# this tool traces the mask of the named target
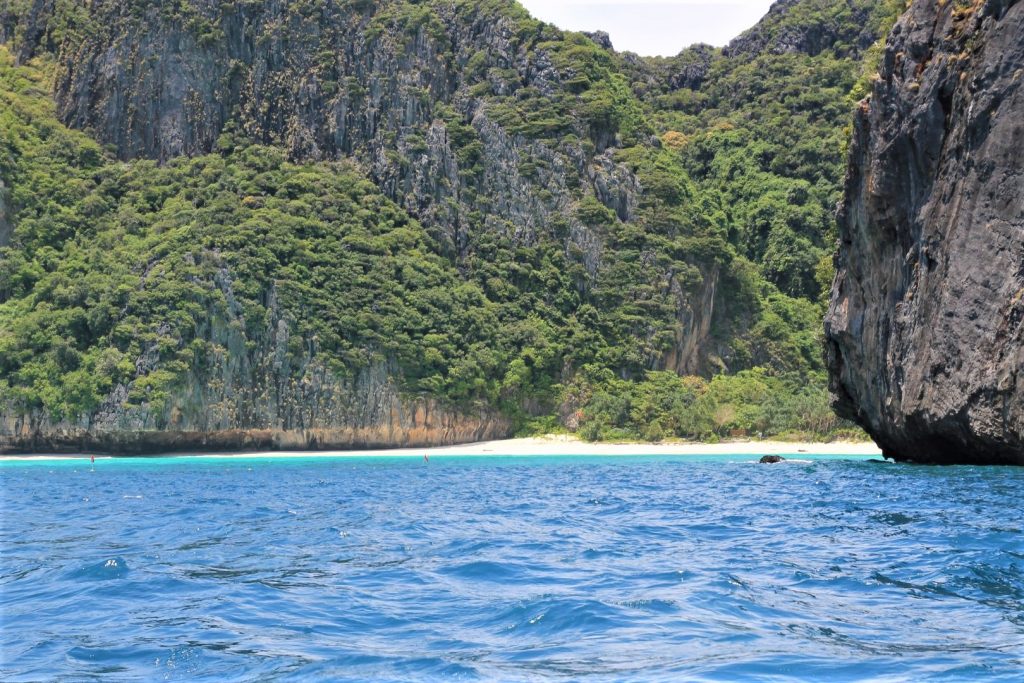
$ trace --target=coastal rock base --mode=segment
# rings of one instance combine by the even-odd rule
[[[93,431],[73,427],[53,428],[37,431],[22,429],[0,435],[0,454],[31,453],[107,453],[117,455],[148,455],[189,452],[198,453],[250,451],[293,451],[356,450],[439,447],[506,438],[510,435],[510,424],[500,419],[479,418],[475,419],[443,415],[405,426],[391,424],[378,426],[312,429],[308,430],[254,429],[223,430],[207,432],[154,430],[146,431]]]
[[[96,433],[71,431],[50,433],[23,438],[5,439],[0,443],[0,454],[37,453],[100,453],[134,456],[190,452],[198,453],[273,451],[336,451],[450,446],[506,437],[507,431],[493,431],[487,425],[475,430],[418,429],[397,435],[370,429],[350,429],[299,431],[269,430],[236,430],[213,432],[172,432],[164,431]]]
[[[246,373],[222,372],[220,383],[197,377],[185,383],[161,406],[150,404],[133,405],[126,398],[126,387],[118,387],[98,411],[77,421],[57,421],[42,411],[26,412],[0,405],[0,454],[29,453],[106,453],[118,455],[145,455],[188,452],[346,450],[436,447],[508,438],[514,429],[508,419],[484,408],[476,411],[460,410],[432,399],[403,396],[389,378],[385,367],[374,367],[343,383],[322,370],[306,370],[307,382],[273,391],[265,380]]]

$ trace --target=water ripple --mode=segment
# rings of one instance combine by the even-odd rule
[[[5,681],[68,680],[664,680],[1020,680],[1024,659],[1024,470],[925,467],[825,458],[786,467],[765,467],[738,459],[438,459],[429,463],[362,460],[165,459],[132,461],[0,464],[0,679]]]

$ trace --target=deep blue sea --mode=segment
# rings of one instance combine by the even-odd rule
[[[0,462],[0,680],[10,681],[586,680],[1024,680],[1024,469],[934,468],[828,457],[770,467],[742,457],[561,458],[269,459],[234,458]]]

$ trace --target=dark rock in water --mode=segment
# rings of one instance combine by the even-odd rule
[[[766,455],[761,458],[759,462],[761,464],[776,464],[780,463],[785,462],[785,458],[775,455]]]
[[[986,0],[967,4],[916,0],[892,31],[871,99],[861,104],[856,120],[845,196],[840,215],[840,250],[831,305],[826,324],[828,362],[839,413],[863,425],[891,459],[933,463],[1024,464],[1024,258],[1024,1]]]

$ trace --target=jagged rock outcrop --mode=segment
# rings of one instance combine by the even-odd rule
[[[840,413],[862,424],[891,458],[934,463],[1024,464],[1024,155],[1024,1],[1004,0],[941,3],[917,0],[893,29],[870,101],[863,102],[857,115],[845,198],[841,213],[841,242],[836,279],[826,325],[830,371]]]
[[[255,404],[259,414],[250,414],[243,419],[233,413],[240,408],[252,413],[254,404],[245,403],[246,393],[223,396],[223,402],[209,402],[208,388],[197,383],[185,391],[196,390],[197,396],[175,396],[170,414],[156,417],[146,409],[126,409],[121,402],[127,391],[122,386],[95,417],[75,422],[55,422],[44,413],[0,412],[0,453],[53,453],[104,452],[125,455],[179,452],[382,449],[431,447],[506,438],[512,433],[508,420],[490,413],[468,414],[452,410],[428,399],[405,399],[379,369],[352,385],[339,384],[321,370],[322,385],[293,387],[286,399],[296,408],[283,423],[271,407]],[[169,422],[169,427],[155,428],[156,421]]]
[[[842,44],[845,49],[863,50],[875,41],[874,27],[870,24],[873,3],[862,0],[813,0],[812,4],[801,0],[779,0],[771,6],[768,14],[755,26],[723,48],[723,53],[728,57],[750,57],[766,52],[777,54],[801,53],[813,56]],[[815,20],[809,22],[802,17],[796,22],[790,10],[799,5],[803,5],[802,10],[807,11],[813,7],[816,12]],[[839,17],[847,14],[851,15],[853,21],[840,21]]]
[[[593,31],[591,32],[584,32],[585,35],[602,48],[608,50],[615,50],[610,35],[604,31]]]
[[[489,408],[460,409],[428,397],[411,397],[402,392],[395,379],[401,373],[386,363],[377,363],[342,378],[323,365],[315,348],[298,357],[288,352],[290,330],[278,307],[272,302],[270,319],[264,333],[255,339],[243,335],[244,321],[234,309],[225,320],[212,314],[210,323],[201,326],[200,335],[208,344],[206,354],[162,401],[132,402],[128,384],[118,384],[95,412],[69,420],[57,420],[42,410],[27,412],[10,405],[0,405],[0,452],[106,452],[130,455],[181,451],[306,450],[426,447],[507,438],[513,429],[510,421]],[[158,343],[152,342],[135,363],[141,375],[161,368]],[[227,294],[231,298],[230,283],[221,282]]]
[[[111,1],[90,9],[97,32],[62,47],[56,94],[60,116],[68,125],[92,131],[102,142],[114,145],[122,158],[167,159],[210,152],[229,121],[250,139],[287,148],[293,158],[306,161],[358,157],[383,192],[433,229],[457,254],[475,212],[506,223],[519,240],[530,244],[557,214],[572,222],[570,178],[579,177],[607,190],[624,220],[629,220],[639,189],[628,170],[616,164],[590,164],[595,151],[579,142],[592,136],[598,154],[615,142],[614,136],[577,124],[574,139],[557,146],[506,133],[493,120],[485,98],[473,94],[483,72],[489,82],[488,94],[511,95],[527,87],[549,96],[563,89],[565,77],[551,62],[545,49],[523,45],[514,17],[467,11],[452,5],[422,16],[394,15],[390,3],[328,3],[299,11],[285,3],[223,3],[193,0],[172,10],[153,4]],[[452,122],[468,123],[482,147],[470,156],[453,144]],[[524,178],[519,170],[523,159],[535,160],[536,177]]]
[[[716,54],[716,50],[711,45],[699,44],[690,47],[671,60],[672,70],[667,79],[670,87],[674,90],[686,88],[693,90],[699,90],[707,77]]]

